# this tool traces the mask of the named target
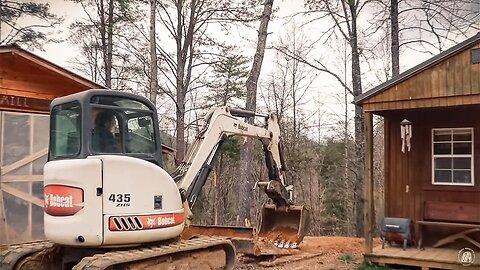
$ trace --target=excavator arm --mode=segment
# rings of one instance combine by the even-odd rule
[[[184,160],[172,175],[183,195],[191,208],[194,205],[202,188],[206,181],[212,169],[222,143],[228,137],[233,136],[237,136],[258,138],[262,143],[264,153],[269,177],[269,181],[257,182],[256,186],[260,187],[264,191],[277,207],[284,208],[294,204],[288,190],[285,180],[285,164],[280,147],[280,131],[277,119],[276,114],[262,115],[247,111],[225,107],[220,107],[211,110],[205,117],[205,124],[196,139],[191,149]],[[265,121],[263,126],[252,125],[243,121],[236,117],[250,117],[255,116],[263,118]]]
[[[263,206],[261,216],[256,229],[256,243],[271,242],[278,247],[295,248],[303,239],[308,221],[308,210],[303,207],[294,205],[292,195],[292,185],[288,185],[286,181],[286,168],[280,144],[280,130],[277,118],[275,114],[264,115],[249,111],[224,107],[219,107],[211,110],[204,118],[205,123],[185,159],[172,175],[181,193],[187,215],[191,213],[190,209],[195,203],[212,169],[222,144],[225,139],[231,136],[236,136],[257,138],[261,141],[265,157],[265,164],[267,168],[269,179],[265,181],[259,181],[254,185],[262,190],[271,199],[272,203]],[[240,118],[255,117],[263,118],[263,125],[256,125],[247,123]]]

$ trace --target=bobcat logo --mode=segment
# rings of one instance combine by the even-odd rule
[[[147,218],[147,226],[148,224],[149,228],[153,228],[154,225],[156,225],[156,218]]]

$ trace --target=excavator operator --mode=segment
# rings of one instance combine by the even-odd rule
[[[98,153],[116,153],[120,152],[119,147],[112,131],[115,124],[115,117],[113,113],[107,110],[98,112],[95,118],[94,124],[94,128],[92,136],[92,146],[94,151]]]

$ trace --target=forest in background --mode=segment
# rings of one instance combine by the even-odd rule
[[[402,57],[414,51],[434,55],[480,30],[480,1],[469,0],[304,0],[302,9],[290,15],[272,0],[70,0],[76,4],[74,12],[83,15],[67,26],[63,18],[53,13],[50,4],[39,1],[0,0],[0,44],[16,43],[27,49],[42,49],[47,43],[57,43],[75,47],[80,53],[71,63],[69,68],[108,88],[125,90],[148,97],[157,107],[165,143],[172,145],[177,151],[173,163],[180,163],[201,126],[200,118],[210,107],[227,105],[265,112],[270,111],[278,113],[286,158],[288,182],[294,185],[296,202],[307,206],[311,214],[310,235],[363,235],[363,112],[361,107],[352,105],[352,99],[366,90],[399,74],[406,63],[401,64]],[[232,138],[223,145],[223,151],[194,210],[196,222],[203,224],[234,225],[255,224],[262,204],[268,200],[262,192],[253,189],[254,183],[267,177],[261,147],[254,141]],[[376,218],[381,218],[383,211],[383,128],[381,119],[375,119],[375,174]],[[270,32],[269,23],[283,21],[278,32]],[[333,93],[334,104],[324,98],[322,91]],[[65,38],[58,38],[57,31],[63,31]]]

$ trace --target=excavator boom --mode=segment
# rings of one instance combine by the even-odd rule
[[[260,219],[257,223],[254,242],[264,245],[271,245],[281,248],[296,248],[303,239],[308,224],[309,212],[304,206],[295,206],[293,202],[293,186],[286,183],[286,168],[280,143],[280,130],[277,118],[275,114],[264,115],[249,111],[224,107],[219,107],[211,110],[205,117],[205,123],[186,158],[177,169],[173,176],[180,190],[185,194],[188,205],[184,205],[185,208],[193,207],[200,192],[207,179],[222,143],[227,137],[234,136],[250,137],[259,139],[262,144],[269,179],[256,182],[255,187],[260,189],[271,199],[271,203],[263,206]],[[250,124],[240,119],[246,117],[258,117],[263,119],[263,125]]]

